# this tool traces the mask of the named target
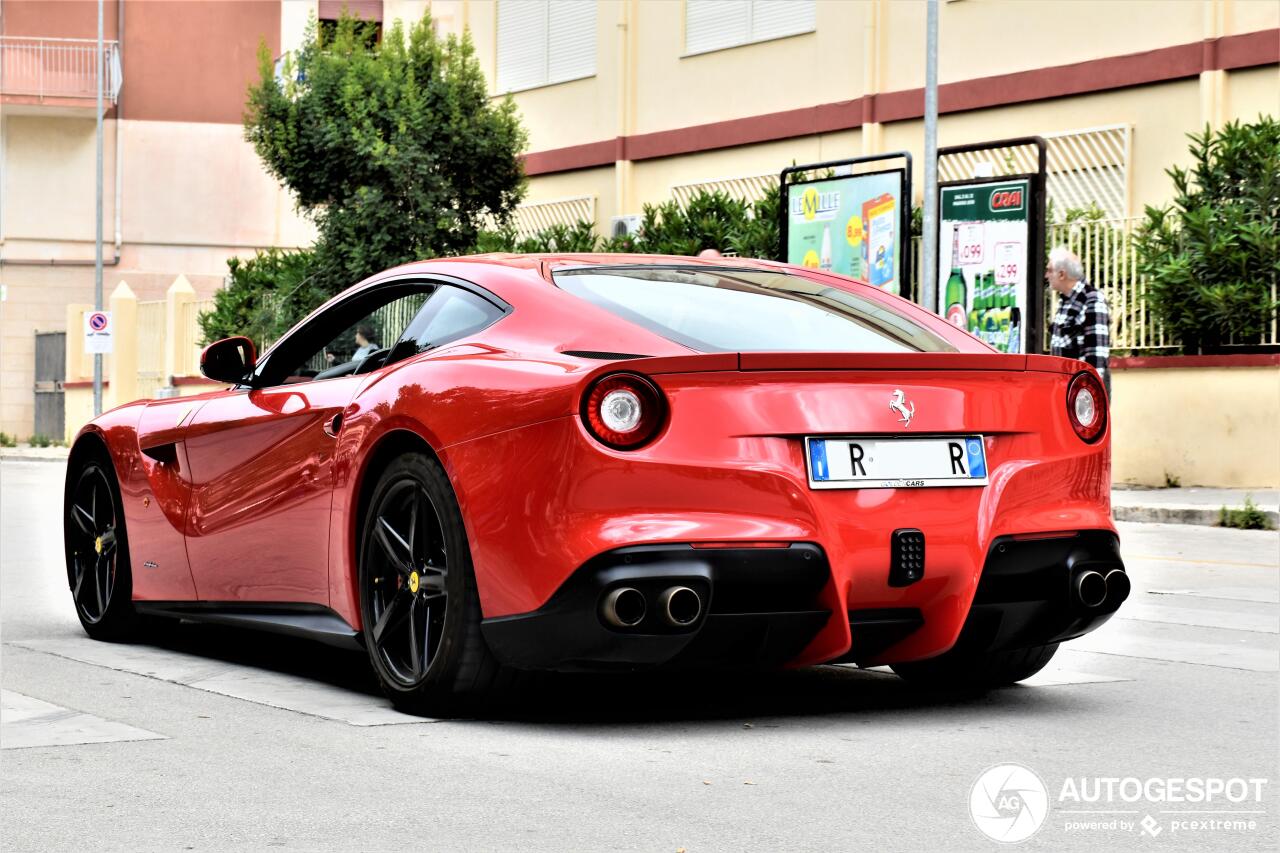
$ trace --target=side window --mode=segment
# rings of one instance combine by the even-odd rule
[[[405,331],[396,349],[396,357],[422,352],[460,339],[483,329],[503,316],[503,311],[488,301],[461,288],[446,285],[440,287]]]
[[[385,363],[393,345],[401,338],[432,295],[434,287],[419,283],[411,285],[377,290],[330,309],[281,344],[260,370],[256,384],[261,387],[325,379],[371,371]]]

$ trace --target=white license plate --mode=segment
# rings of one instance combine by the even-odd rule
[[[917,438],[871,437],[805,438],[809,485],[816,489],[851,488],[903,488],[949,486],[984,486],[988,484],[984,442],[980,434]]]

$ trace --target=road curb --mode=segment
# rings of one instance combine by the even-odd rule
[[[1147,523],[1184,524],[1208,526],[1218,526],[1221,509],[1194,506],[1113,506],[1112,514],[1115,521]],[[1262,510],[1274,526],[1280,525],[1280,513],[1272,510]]]
[[[0,451],[0,460],[9,461],[27,461],[58,462],[65,463],[69,455],[69,448],[7,448]]]

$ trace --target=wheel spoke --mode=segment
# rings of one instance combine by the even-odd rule
[[[97,615],[100,619],[105,613],[109,596],[109,593],[106,587],[106,572],[104,568],[105,561],[100,558],[95,560],[94,569],[94,585],[98,608]]]
[[[95,528],[96,526],[93,515],[77,504],[72,503],[73,517],[81,532],[91,537],[95,536],[96,532]]]
[[[386,555],[401,574],[408,575],[412,570],[412,552],[409,546],[394,528],[383,517],[378,516],[375,531],[375,537]]]
[[[79,602],[83,590],[85,578],[88,573],[85,568],[83,560],[78,557],[73,557],[76,573],[73,591],[73,600]]]
[[[421,662],[422,658],[418,640],[418,630],[416,625],[418,600],[416,598],[411,602],[408,621],[409,627],[409,641],[410,671],[416,675],[422,671]]]
[[[387,631],[399,624],[408,613],[412,596],[403,588],[394,595],[381,614],[372,630],[374,644],[381,646],[382,638]]]
[[[423,601],[425,613],[425,617],[423,621],[423,652],[421,658],[421,666],[414,671],[420,675],[425,673],[430,664],[431,658],[431,645],[430,641],[431,627],[431,608],[426,599]]]
[[[415,562],[416,553],[415,549],[417,534],[418,520],[420,513],[421,496],[419,491],[415,488],[412,495],[410,506],[408,534],[407,539],[406,546],[411,564]]]
[[[423,567],[420,571],[420,587],[429,598],[443,597],[446,589],[447,570],[429,565]]]

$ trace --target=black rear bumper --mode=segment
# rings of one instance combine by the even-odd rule
[[[570,671],[718,665],[778,665],[796,656],[827,623],[831,612],[817,603],[831,572],[826,557],[818,545],[796,543],[784,548],[695,548],[689,545],[632,546],[600,554],[576,571],[541,609],[530,613],[484,620],[482,630],[490,647],[503,663],[520,668]],[[700,617],[686,627],[663,624],[652,605],[664,589],[678,584],[697,591],[704,604]],[[644,619],[631,629],[609,626],[601,616],[601,603],[610,591],[624,586],[641,591],[650,603]]]
[[[827,624],[832,614],[819,600],[831,576],[828,560],[819,545],[797,542],[785,548],[695,548],[689,545],[634,546],[600,554],[579,568],[541,609],[529,613],[484,620],[482,629],[489,646],[502,662],[518,668],[570,671],[671,667],[780,665],[794,659]],[[1008,536],[995,539],[989,550],[975,597],[955,648],[977,653],[1042,645],[1081,636],[1107,621],[1127,596],[1127,576],[1123,591],[1090,608],[1079,601],[1074,587],[1081,573],[1124,571],[1116,535],[1102,529],[1038,537]],[[850,600],[851,649],[840,659],[866,664],[895,663],[894,647],[924,625],[922,611],[913,608],[863,609]],[[694,589],[705,603],[699,618],[685,627],[661,623],[650,605],[642,622],[630,628],[609,625],[601,615],[601,604],[610,591],[626,586],[640,591],[651,604],[672,584]]]
[[[1096,629],[1110,619],[1128,595],[1127,574],[1122,589],[1116,584],[1101,605],[1089,607],[1077,599],[1076,582],[1084,572],[1095,571],[1104,576],[1113,571],[1125,572],[1116,534],[1105,530],[1091,530],[1047,538],[999,537],[991,545],[974,601],[956,646],[967,649],[992,651],[1030,647],[1069,640]]]

